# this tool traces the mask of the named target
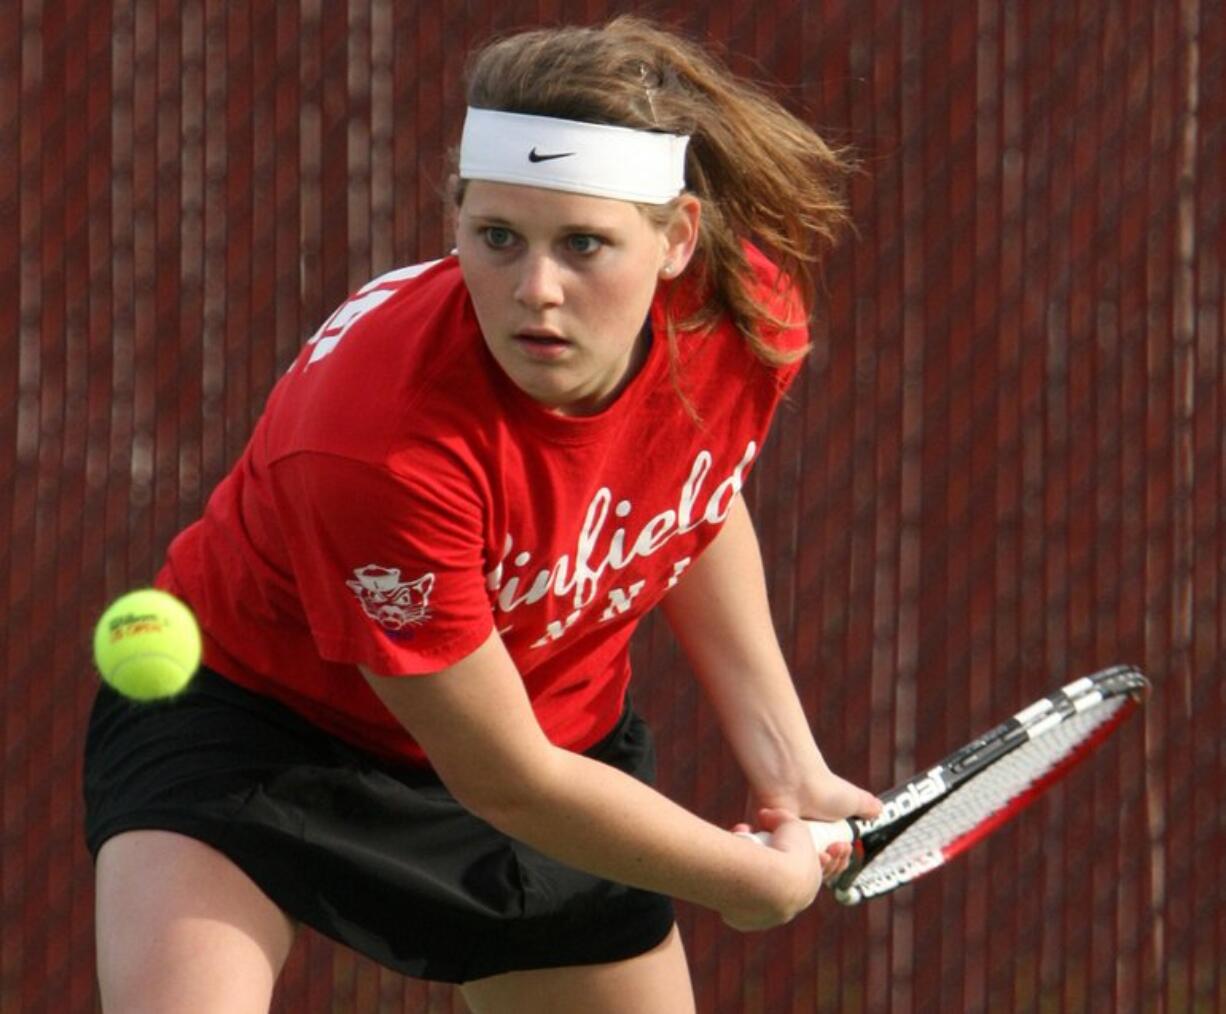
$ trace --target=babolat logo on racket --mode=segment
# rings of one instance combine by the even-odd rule
[[[878,817],[867,821],[856,821],[862,836],[872,831],[892,824],[914,813],[928,803],[944,794],[949,789],[944,777],[944,770],[940,765],[929,771],[925,776],[908,783],[895,795],[884,799],[882,812]]]
[[[931,850],[906,859],[897,866],[887,867],[879,871],[868,871],[855,880],[854,885],[846,890],[839,890],[839,900],[845,904],[850,904],[891,891],[942,865],[945,860],[942,854],[937,850]]]

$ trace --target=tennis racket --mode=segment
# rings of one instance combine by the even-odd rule
[[[816,848],[821,852],[834,841],[852,843],[851,865],[832,885],[836,900],[849,905],[890,892],[947,863],[1013,817],[1080,762],[1141,705],[1150,684],[1137,669],[1119,665],[1078,680],[1041,699],[952,754],[933,767],[880,795],[884,807],[878,818],[807,822]],[[766,832],[754,835],[760,842],[770,839]]]

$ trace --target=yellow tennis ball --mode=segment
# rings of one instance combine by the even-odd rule
[[[128,593],[111,604],[99,620],[94,633],[94,659],[102,678],[119,693],[137,701],[150,701],[175,695],[187,685],[199,665],[201,654],[201,636],[195,617],[185,604],[170,594],[156,589],[143,589]]]

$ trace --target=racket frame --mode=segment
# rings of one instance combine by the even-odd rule
[[[836,899],[847,906],[890,892],[947,863],[1017,814],[1089,755],[1142,703],[1149,690],[1149,681],[1133,666],[1117,665],[1074,681],[1045,696],[925,770],[880,795],[884,807],[878,818],[807,822],[816,850],[823,851],[831,842],[846,841],[853,845],[851,865],[832,885]],[[1070,718],[1115,697],[1125,699],[1117,709],[1039,777],[995,811],[944,846],[916,856],[902,868],[862,878],[885,848],[944,799],[965,787],[1018,748],[1049,733]]]

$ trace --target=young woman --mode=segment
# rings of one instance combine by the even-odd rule
[[[874,814],[878,801],[830,772],[814,742],[772,629],[757,541],[740,491],[806,343],[814,260],[842,222],[842,161],[810,130],[688,42],[642,21],[622,18],[603,27],[522,33],[489,46],[474,59],[456,175],[456,254],[374,280],[326,321],[276,388],[242,458],[214,493],[202,518],[175,539],[158,582],[194,607],[206,635],[205,665],[187,694],[163,705],[133,706],[102,689],[91,720],[86,762],[87,840],[97,862],[97,946],[103,1006],[123,1011],[264,1011],[300,921],[408,975],[460,983],[474,1011],[686,1011],[694,1001],[669,897],[706,905],[743,930],[790,920],[847,861],[845,845],[816,856],[798,818]],[[750,819],[774,833],[767,848],[691,814],[653,790],[651,737],[628,703],[628,641],[640,617],[660,604],[718,714],[752,791]]]

